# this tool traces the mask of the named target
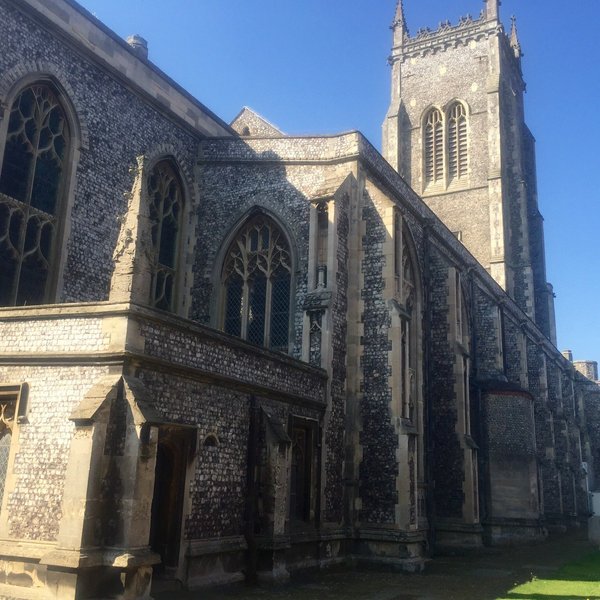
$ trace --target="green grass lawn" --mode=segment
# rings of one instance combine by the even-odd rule
[[[530,582],[515,587],[499,600],[600,600],[600,552],[595,552],[579,561],[570,563],[550,575],[540,578],[536,577]]]

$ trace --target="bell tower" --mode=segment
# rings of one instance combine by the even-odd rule
[[[391,80],[390,106],[384,122],[382,151],[385,157],[507,292],[538,325],[551,340],[555,342],[553,293],[546,279],[542,216],[538,211],[534,139],[524,120],[524,83],[521,67],[522,52],[514,17],[510,34],[506,33],[500,19],[500,0],[484,0],[484,5],[478,16],[465,15],[456,22],[442,21],[435,30],[423,27],[411,36],[406,21],[403,0],[398,0],[392,25]]]

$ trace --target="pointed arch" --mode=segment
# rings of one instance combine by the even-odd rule
[[[421,271],[416,246],[408,224],[396,206],[394,225],[396,290],[392,304],[390,337],[391,345],[391,383],[392,398],[391,409],[392,423],[398,435],[397,457],[400,466],[396,480],[396,488],[398,497],[397,522],[414,530],[426,524],[425,481],[424,418],[423,381],[423,328],[422,317],[423,296]]]
[[[448,107],[446,111],[447,124],[448,154],[448,176],[450,184],[455,181],[464,179],[467,177],[469,161],[468,160],[468,132],[467,109],[463,103],[459,101],[453,101]]]
[[[421,378],[419,373],[421,342],[421,309],[422,303],[421,280],[414,242],[411,233],[398,211],[396,211],[395,226],[395,244],[396,298],[399,304],[400,320],[400,350],[399,354],[400,368],[400,416],[404,419],[413,422],[416,417],[417,404],[420,396],[419,387]]]
[[[426,186],[444,183],[444,117],[442,111],[436,107],[432,107],[426,111],[423,121],[423,145],[424,167],[424,178]]]
[[[7,95],[9,114],[0,134],[0,305],[40,304],[53,301],[57,291],[60,271],[60,257],[64,249],[74,178],[81,138],[81,129],[72,105],[61,88],[52,77],[28,75],[12,86]]]
[[[293,277],[293,254],[289,237],[281,225],[267,213],[259,209],[254,209],[235,230],[235,234],[228,240],[221,264],[220,326],[226,333],[240,337],[254,344],[285,353],[289,351]]]
[[[151,233],[152,248],[151,269],[152,275],[150,304],[154,307],[173,312],[177,301],[181,251],[183,218],[186,208],[186,197],[178,163],[171,157],[164,157],[154,162],[153,166],[149,169],[146,184]]]

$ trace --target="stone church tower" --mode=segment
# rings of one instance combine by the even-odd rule
[[[522,54],[514,18],[510,34],[506,34],[499,17],[500,0],[487,0],[479,17],[463,16],[456,26],[445,20],[435,32],[425,28],[410,36],[404,15],[403,2],[399,0],[393,24],[392,74],[391,104],[383,126],[383,155],[509,294],[552,341],[556,343],[552,287],[546,282],[543,218],[538,209],[534,139],[524,120],[524,83],[521,67]]]

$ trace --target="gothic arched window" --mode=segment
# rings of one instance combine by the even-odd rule
[[[151,232],[153,248],[151,300],[151,305],[164,310],[173,310],[175,298],[180,235],[183,209],[183,195],[181,182],[171,162],[167,160],[158,163],[149,174],[147,188],[149,200],[149,211],[151,223]]]
[[[416,387],[418,320],[416,304],[417,304],[417,290],[415,268],[408,243],[409,235],[404,229],[402,218],[397,210],[394,217],[394,246],[395,298],[401,308],[399,324],[399,352],[398,357],[399,363],[400,383],[399,388],[400,408],[399,412],[401,417],[410,421],[414,420],[417,392]]]
[[[467,177],[468,159],[467,147],[468,143],[467,134],[467,119],[465,107],[462,103],[456,102],[447,110],[448,120],[448,159],[449,165],[448,172],[450,182]]]
[[[437,109],[431,109],[427,115],[425,121],[424,150],[424,157],[425,179],[426,185],[434,184],[442,182],[444,178],[444,133],[443,114]]]
[[[71,137],[68,121],[56,93],[50,85],[40,83],[25,88],[15,99],[11,108],[0,176],[0,305],[40,304],[48,300],[50,279],[55,260],[57,235],[59,229],[65,185],[66,163],[69,156]]]
[[[425,113],[423,123],[423,154],[424,188],[430,191],[438,192],[457,184],[464,185],[468,175],[468,131],[467,108],[462,102],[453,101],[443,112],[436,108],[431,108]]]
[[[224,302],[223,315],[223,328],[225,332],[242,338],[254,344],[268,347],[273,350],[287,352],[289,340],[290,299],[291,283],[291,263],[290,248],[282,231],[272,220],[263,215],[256,215],[246,222],[230,245],[225,257],[222,276]]]

